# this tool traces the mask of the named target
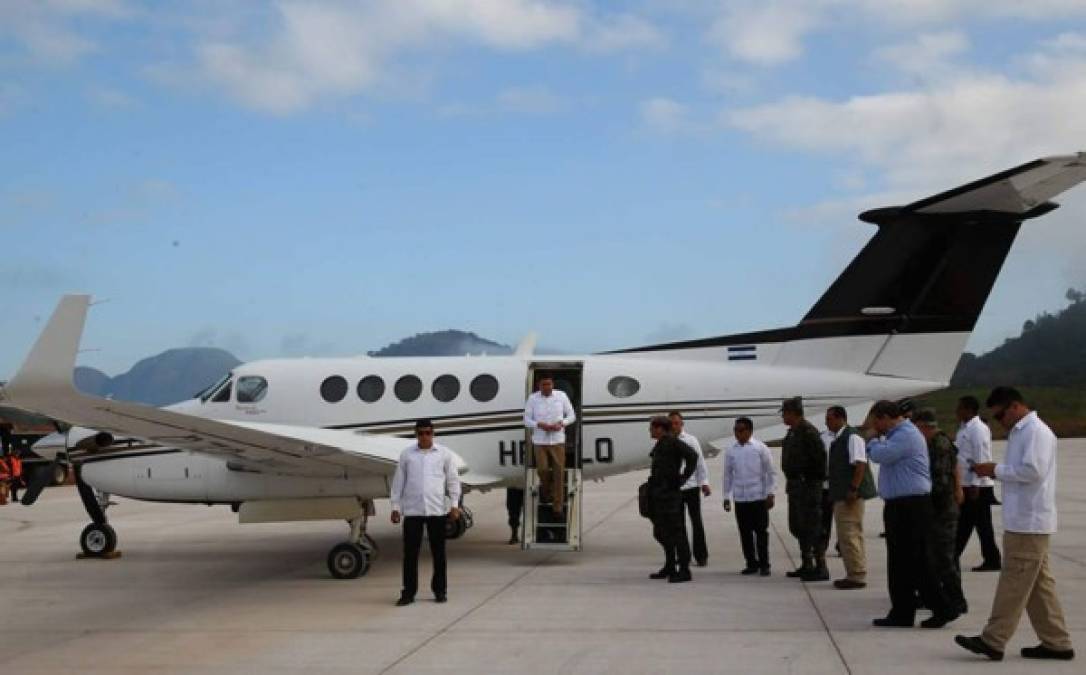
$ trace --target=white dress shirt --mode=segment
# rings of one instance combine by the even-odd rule
[[[722,500],[726,501],[749,502],[764,500],[775,492],[776,476],[770,451],[764,443],[752,437],[746,444],[734,443],[726,452],[723,459]]]
[[[449,511],[446,501],[446,495],[452,505],[459,505],[461,488],[454,456],[448,448],[435,443],[429,450],[422,450],[414,443],[402,452],[393,478],[390,494],[392,510],[398,511],[405,516],[443,516]]]
[[[699,488],[704,485],[710,485],[710,479],[708,470],[700,444],[697,438],[683,430],[678,436],[678,439],[693,449],[694,449],[698,456],[696,470],[682,487],[683,490]]]
[[[992,478],[979,476],[969,469],[969,459],[974,463],[987,463],[992,461],[992,449],[991,430],[977,415],[960,425],[956,435],[955,444],[958,449],[958,464],[963,486],[980,487],[990,487],[994,485]]]
[[[1057,440],[1055,434],[1033,411],[1015,424],[1009,433],[1005,459],[995,467],[996,478],[1002,482],[1003,524],[1005,530],[1017,533],[1051,534],[1056,532],[1057,518],[1055,501],[1056,479],[1056,458]]]
[[[526,427],[532,429],[532,443],[538,445],[561,445],[565,443],[565,436],[564,429],[575,421],[576,417],[572,406],[566,394],[558,389],[554,389],[550,396],[544,396],[541,392],[537,391],[530,395],[526,403],[524,415],[524,423]],[[562,423],[563,429],[559,431],[546,431],[538,427],[538,423]]]

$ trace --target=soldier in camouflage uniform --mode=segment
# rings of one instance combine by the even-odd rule
[[[927,440],[932,487],[933,518],[926,538],[928,563],[931,573],[944,592],[950,609],[960,614],[967,613],[967,604],[963,593],[960,573],[956,559],[956,539],[960,504],[965,501],[957,464],[957,449],[947,434],[939,430],[935,411],[927,407],[916,412],[913,419],[917,427]]]
[[[824,551],[820,552],[822,484],[826,477],[827,461],[826,450],[817,429],[805,419],[801,397],[795,397],[783,401],[781,409],[782,420],[789,428],[782,447],[782,470],[785,475],[789,507],[788,512],[789,530],[798,539],[802,562],[798,569],[788,572],[787,576],[808,581],[818,581],[829,580],[829,573],[825,563]]]

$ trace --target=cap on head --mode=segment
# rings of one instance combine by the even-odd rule
[[[938,426],[937,416],[934,408],[922,408],[915,411],[912,419],[914,424],[934,427]]]
[[[791,412],[803,417],[804,411],[802,397],[796,396],[783,400],[780,408],[780,412]]]

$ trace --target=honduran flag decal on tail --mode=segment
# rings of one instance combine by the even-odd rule
[[[741,346],[728,346],[728,361],[737,361],[756,360],[757,358],[756,345],[745,345]]]

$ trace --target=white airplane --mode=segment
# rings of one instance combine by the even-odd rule
[[[813,419],[833,404],[845,405],[853,419],[862,419],[872,401],[914,396],[946,386],[1022,222],[1057,208],[1050,199],[1086,179],[1086,153],[1040,159],[906,206],[865,211],[859,218],[879,226],[874,236],[796,327],[657,345],[578,357],[536,358],[527,343],[510,357],[365,358],[265,360],[241,365],[196,399],[161,408],[85,395],[74,389],[72,375],[90,299],[87,295],[65,295],[16,376],[0,393],[0,403],[77,425],[34,446],[38,453],[73,463],[79,491],[91,521],[79,539],[86,554],[112,552],[118,540],[104,513],[111,494],[162,502],[232,505],[242,523],[342,518],[350,524],[350,538],[330,551],[327,564],[334,577],[347,578],[365,574],[377,549],[364,530],[375,499],[388,496],[390,479],[417,417],[433,418],[440,441],[457,452],[466,489],[526,485],[525,547],[579,548],[582,481],[635,470],[648,464],[647,418],[675,408],[685,413],[687,429],[715,451],[728,443],[733,419],[750,416],[763,439],[782,436],[777,412],[781,398],[801,395]],[[571,397],[579,419],[569,440],[569,505],[565,521],[554,522],[538,498],[535,472],[526,464],[523,403],[539,372],[546,370]],[[470,525],[470,512],[450,532],[457,537]]]

